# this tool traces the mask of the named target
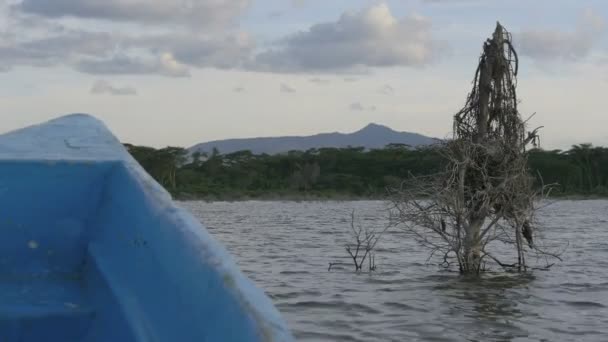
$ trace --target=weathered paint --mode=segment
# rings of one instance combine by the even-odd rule
[[[0,136],[0,341],[172,341],[293,341],[290,332],[267,296],[239,271],[230,256],[189,213],[174,204],[169,194],[144,171],[100,121],[88,115],[75,114]]]

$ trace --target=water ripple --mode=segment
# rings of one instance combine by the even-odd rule
[[[544,209],[540,216],[546,242],[559,247],[567,239],[571,244],[564,254],[564,262],[556,265],[549,271],[526,276],[498,274],[489,274],[481,278],[462,277],[452,272],[447,272],[426,263],[427,253],[398,231],[387,235],[380,245],[377,256],[378,271],[371,275],[354,273],[343,248],[348,232],[350,213],[354,208],[363,225],[380,227],[387,223],[384,203],[369,201],[345,202],[263,202],[259,201],[227,203],[183,202],[183,206],[192,211],[230,251],[246,274],[268,293],[287,320],[298,341],[536,341],[608,341],[608,263],[605,256],[608,249],[608,201],[589,201],[560,201]],[[328,262],[347,262],[333,267],[331,272],[327,272]]]

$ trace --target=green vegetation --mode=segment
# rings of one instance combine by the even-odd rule
[[[390,145],[383,149],[366,151],[362,148],[321,148],[276,155],[256,155],[247,150],[224,155],[215,151],[209,155],[197,154],[188,159],[185,148],[169,147],[161,149],[126,144],[129,151],[154,178],[177,197],[210,199],[285,198],[299,199],[310,198],[380,198],[386,194],[386,187],[397,186],[410,174],[418,176],[432,174],[442,169],[443,159],[433,148],[412,149],[402,145]],[[547,151],[538,149],[530,151],[529,168],[536,177],[538,184],[556,184],[552,196],[608,196],[608,148],[593,146],[589,144],[574,145],[569,151]]]
[[[528,166],[537,176],[541,175],[545,184],[556,184],[554,195],[608,196],[608,148],[602,147],[595,147],[590,144],[574,145],[569,151],[551,150],[553,151],[535,150],[530,151]]]

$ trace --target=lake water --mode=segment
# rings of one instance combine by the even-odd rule
[[[545,208],[540,215],[546,241],[560,245],[570,242],[563,255],[564,261],[555,265],[548,271],[535,271],[528,275],[488,275],[480,279],[469,279],[427,263],[428,252],[406,238],[402,232],[395,231],[384,236],[377,253],[378,270],[370,274],[356,274],[350,267],[328,270],[328,262],[347,261],[344,247],[353,208],[364,227],[380,227],[386,223],[387,215],[385,203],[378,201],[337,202],[187,202],[181,203],[199,217],[212,234],[228,248],[244,272],[268,293],[284,316],[298,341],[608,341],[608,201],[601,200],[559,201]]]

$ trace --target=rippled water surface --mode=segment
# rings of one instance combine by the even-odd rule
[[[298,341],[608,341],[608,201],[559,201],[544,209],[541,216],[546,242],[570,241],[563,260],[548,271],[535,271],[527,276],[493,275],[478,279],[468,279],[426,263],[428,252],[417,246],[397,231],[384,236],[377,254],[378,270],[372,274],[356,274],[349,268],[327,270],[329,262],[348,261],[343,247],[348,233],[351,212],[354,208],[363,225],[380,227],[387,222],[384,202],[245,202],[225,203],[186,202],[181,204],[192,211],[229,250],[245,273],[269,294],[285,317]]]

